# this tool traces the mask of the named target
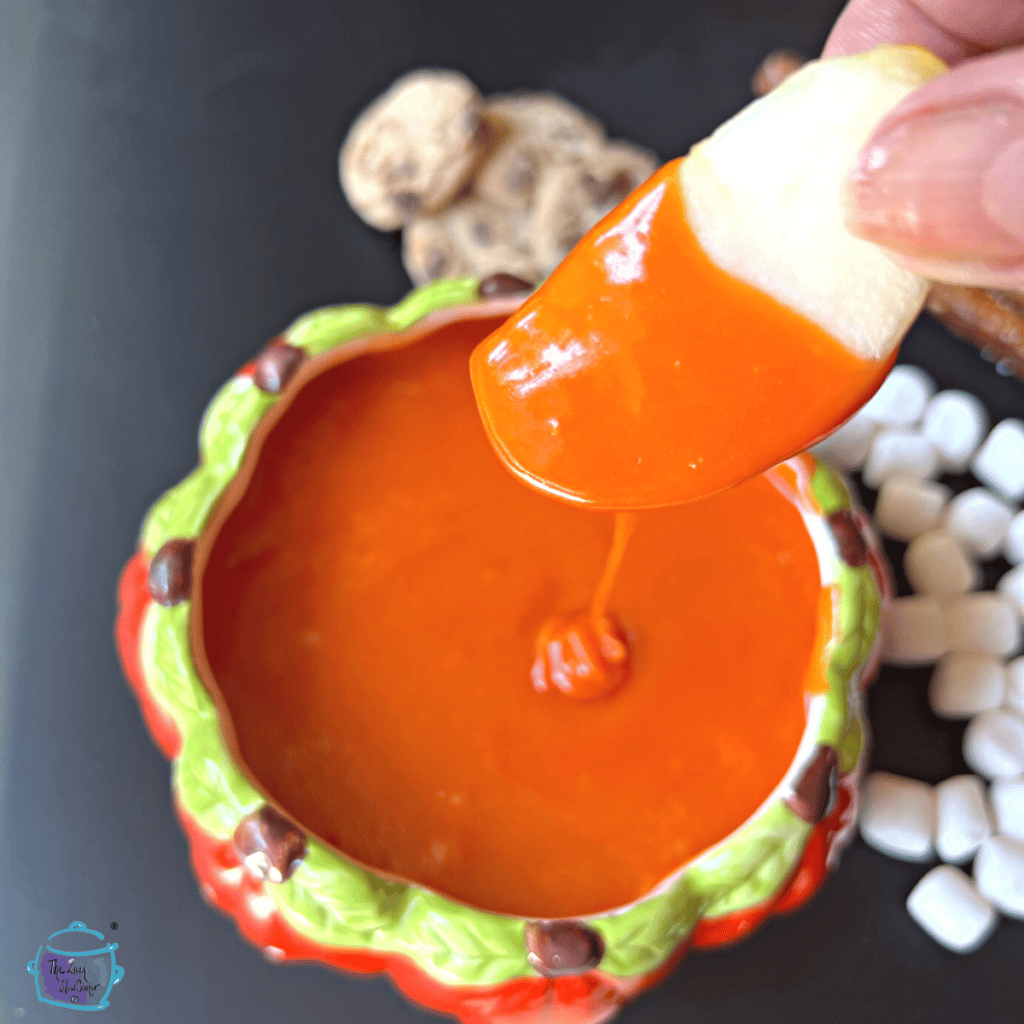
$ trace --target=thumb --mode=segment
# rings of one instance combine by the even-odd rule
[[[852,232],[891,250],[897,262],[924,276],[964,284],[1010,288],[1024,287],[1024,47],[967,61],[912,93],[885,118],[864,148],[849,178],[846,196],[847,225]]]

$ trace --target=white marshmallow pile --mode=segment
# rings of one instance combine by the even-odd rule
[[[1024,562],[1024,512],[1018,512],[1012,519],[1008,527],[1004,543],[1004,555],[1009,562],[1014,565],[1019,565]]]
[[[980,573],[977,566],[964,550],[955,536],[943,529],[927,530],[911,540],[905,555],[904,565],[906,578],[914,591],[919,594],[938,596],[949,596],[966,593],[978,587]]]
[[[946,638],[950,650],[968,653],[986,653],[1001,657],[1014,653],[1020,645],[1020,621],[1013,605],[1002,596],[988,592],[956,595],[944,603]]]
[[[883,652],[885,662],[901,667],[935,664],[928,691],[929,706],[938,718],[968,720],[963,743],[964,759],[974,774],[955,776],[935,785],[874,771],[862,783],[859,831],[866,844],[892,857],[915,862],[944,861],[924,875],[906,900],[909,916],[940,944],[963,954],[978,948],[994,931],[1001,915],[1024,918],[1024,604],[1024,420],[1007,419],[991,428],[985,408],[974,395],[953,389],[936,394],[933,380],[917,367],[897,366],[865,408],[812,451],[845,472],[862,472],[865,485],[878,490],[874,521],[882,535],[907,544],[903,567],[913,593],[893,600],[884,617]],[[994,591],[979,591],[983,576],[979,564],[1003,555],[1015,568],[1001,576]],[[956,494],[936,476],[969,472],[981,483]]]
[[[970,859],[977,851],[980,846],[993,832],[991,819],[986,803],[984,784],[975,774],[951,777],[935,787],[936,817],[936,849],[941,859],[949,863],[960,864]]]
[[[976,487],[963,492],[951,501],[946,516],[945,525],[950,534],[962,543],[967,550],[982,558],[990,558],[997,554],[1003,541],[1007,536],[1010,524],[1014,516],[1014,510],[999,498],[983,487]]]
[[[991,786],[990,797],[996,825],[999,832],[1024,841],[1024,778],[997,779]]]
[[[997,585],[998,590],[1014,607],[1020,616],[1024,618],[1024,564],[1007,573],[1002,577]]]
[[[919,481],[901,477],[893,477],[883,483],[877,498],[875,510],[876,525],[882,533],[896,540],[908,542],[926,532],[939,527],[952,494],[949,488],[933,481]]]
[[[939,451],[944,470],[953,473],[960,473],[965,471],[988,429],[989,422],[987,413],[982,403],[974,396],[966,392],[950,390],[936,395],[928,404],[923,413],[922,432],[935,446]]]
[[[871,444],[878,427],[876,422],[863,418],[858,414],[831,434],[811,450],[819,457],[839,469],[846,471],[860,470],[867,458]]]
[[[930,441],[918,432],[906,428],[882,427],[874,437],[863,471],[863,479],[868,486],[877,489],[886,480],[894,476],[903,476],[917,481],[935,476],[939,469],[938,451]]]
[[[1007,672],[1002,662],[994,656],[982,654],[954,653],[944,656],[938,663],[930,680],[929,703],[933,712],[940,717],[950,719],[967,719],[981,712],[997,708],[1003,703],[1007,689]]]
[[[973,770],[989,779],[1001,779],[1024,774],[1024,717],[1011,709],[998,708],[981,712],[972,719],[964,735],[964,758]]]
[[[1007,419],[998,424],[991,432],[973,460],[972,467],[975,476],[1005,497],[1015,501],[1024,497],[1024,422],[1016,419]]]
[[[882,425],[898,425],[910,427],[917,424],[924,418],[929,401],[935,393],[935,384],[928,374],[916,367],[903,365],[894,368],[875,394],[859,411],[858,416]]]
[[[1007,686],[1005,696],[1005,702],[1006,706],[1015,710],[1024,716],[1024,657],[1019,657],[1008,663],[1006,667],[1007,679]]]
[[[865,779],[861,788],[859,818],[861,836],[870,846],[890,856],[907,861],[928,861],[933,857],[936,826],[936,805],[933,788],[925,783],[881,772],[874,772]]]
[[[910,915],[933,939],[955,952],[968,953],[978,948],[994,931],[1000,914],[1024,920],[1024,773],[1011,777],[996,777],[986,794],[985,783],[976,775],[958,775],[934,786],[882,772],[873,772],[864,779],[859,817],[860,833],[866,843],[886,855],[907,861],[924,863],[937,857],[946,863],[927,872],[906,899]],[[973,858],[973,879],[956,865],[964,865]]]
[[[883,622],[883,648],[886,661],[891,664],[908,666],[932,663],[949,651],[943,602],[931,596],[915,595],[894,599]]]
[[[999,919],[995,909],[978,890],[974,882],[960,869],[946,864],[931,869],[914,888],[907,900],[907,908],[912,918],[939,943],[956,952],[969,953],[980,947],[995,929]]]
[[[985,840],[981,845],[974,863],[974,878],[980,894],[988,899],[991,904],[1008,916],[1024,920],[1024,842],[1008,835],[996,835]]]

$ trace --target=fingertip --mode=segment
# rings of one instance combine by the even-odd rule
[[[822,57],[833,57],[863,52],[882,44],[915,44],[925,47],[949,64],[954,64],[978,52],[979,48],[970,44],[937,24],[907,0],[850,0],[835,23],[822,52]]]

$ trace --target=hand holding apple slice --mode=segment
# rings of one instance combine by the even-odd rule
[[[743,481],[816,442],[862,406],[885,377],[903,335],[924,302],[927,282],[895,266],[878,248],[847,233],[842,221],[842,186],[846,173],[877,122],[911,90],[946,67],[920,48],[887,46],[862,55],[812,62],[734,117],[683,159],[669,163],[591,231],[519,312],[479,346],[470,360],[473,385],[488,435],[507,467],[528,484],[570,502],[603,509],[652,508],[698,499]]]

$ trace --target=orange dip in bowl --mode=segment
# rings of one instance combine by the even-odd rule
[[[763,476],[705,501],[640,514],[609,605],[630,643],[628,683],[607,697],[579,702],[531,686],[530,671],[538,629],[552,615],[588,606],[610,546],[613,516],[571,507],[524,487],[501,466],[481,427],[466,365],[473,348],[501,323],[494,319],[458,322],[432,331],[415,344],[339,362],[309,380],[266,433],[250,480],[212,540],[194,606],[195,628],[227,715],[221,725],[249,773],[289,817],[338,851],[377,871],[422,884],[486,910],[543,918],[587,914],[628,904],[744,823],[772,793],[792,763],[805,728],[805,678],[818,650],[820,578],[816,553],[799,511]]]

